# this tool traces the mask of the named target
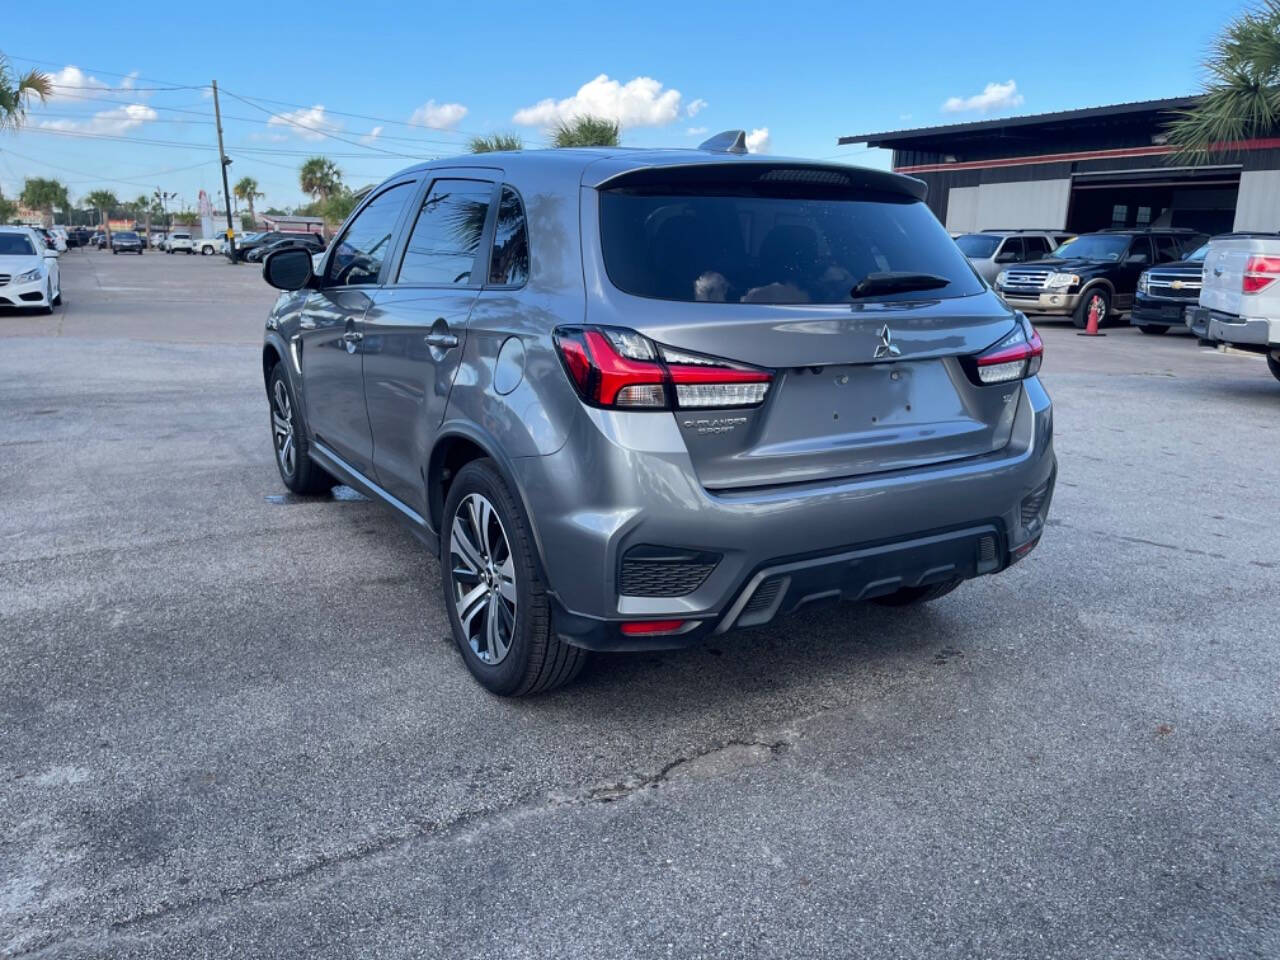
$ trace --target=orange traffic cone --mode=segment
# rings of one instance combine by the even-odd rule
[[[1095,298],[1090,301],[1090,307],[1087,318],[1087,324],[1085,330],[1078,332],[1077,335],[1094,337],[1107,336],[1099,331],[1099,307],[1098,300]]]

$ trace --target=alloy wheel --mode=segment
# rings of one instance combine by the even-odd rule
[[[1101,324],[1106,319],[1107,311],[1107,307],[1105,299],[1101,294],[1095,292],[1091,296],[1085,311],[1085,316],[1088,317],[1096,312],[1097,323]]]
[[[455,611],[469,646],[479,660],[488,665],[500,664],[509,653],[516,629],[517,595],[514,563],[509,542],[501,521],[491,502],[479,493],[470,493],[459,502],[450,530],[448,558]]]
[[[274,443],[277,457],[283,472],[290,478],[294,475],[296,463],[296,451],[295,434],[291,403],[286,387],[282,379],[276,379],[273,390],[272,414]]]

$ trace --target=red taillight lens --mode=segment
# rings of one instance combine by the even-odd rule
[[[685,626],[687,621],[675,619],[669,620],[639,621],[623,622],[620,627],[622,634],[630,636],[648,636],[670,634],[681,631]]]
[[[1268,287],[1280,277],[1280,257],[1272,257],[1255,255],[1250,257],[1247,262],[1245,272],[1242,278],[1242,292],[1246,294],[1252,294],[1260,292]]]
[[[770,371],[660,345],[632,330],[601,327],[567,327],[556,329],[554,339],[568,374],[583,400],[595,406],[627,409],[722,408],[756,406],[764,401],[774,374]]]
[[[966,364],[970,377],[980,385],[999,384],[1027,378],[1037,373],[1041,366],[1043,354],[1043,342],[1029,321],[1021,317],[1014,331],[993,347],[973,358]]]

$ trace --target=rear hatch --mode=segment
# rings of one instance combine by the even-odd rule
[[[1250,258],[1254,256],[1280,257],[1280,236],[1273,234],[1235,234],[1214,238],[1205,257],[1203,285],[1200,296],[1200,306],[1234,316],[1241,316],[1244,312],[1244,281]]]
[[[587,323],[632,328],[658,344],[772,370],[775,374],[762,404],[751,408],[677,409],[674,413],[703,486],[717,490],[850,477],[925,466],[993,453],[1008,444],[1020,383],[979,386],[963,361],[998,343],[1016,328],[1014,314],[984,285],[920,197],[915,180],[883,174],[870,183],[843,182],[845,169],[730,162],[723,167],[658,168],[613,178],[599,189],[600,295],[589,300]],[[927,289],[896,289],[906,275],[933,277]],[[853,295],[853,288],[872,274],[883,279]]]

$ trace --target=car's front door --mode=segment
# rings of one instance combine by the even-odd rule
[[[496,180],[486,179],[487,170],[434,171],[408,225],[401,258],[376,294],[364,319],[364,389],[371,426],[377,480],[388,492],[418,512],[427,515],[426,466],[467,337],[467,318],[485,277]]]
[[[300,358],[307,422],[315,441],[363,474],[372,476],[372,437],[364,399],[361,344],[364,334],[364,318],[380,282],[403,217],[417,188],[415,178],[393,184],[369,200],[347,225],[328,256],[316,290],[309,295],[300,317]]]
[[[1119,266],[1113,308],[1120,310],[1131,309],[1139,277],[1153,262],[1152,247],[1150,239],[1146,234],[1132,238],[1126,253],[1123,257]]]

